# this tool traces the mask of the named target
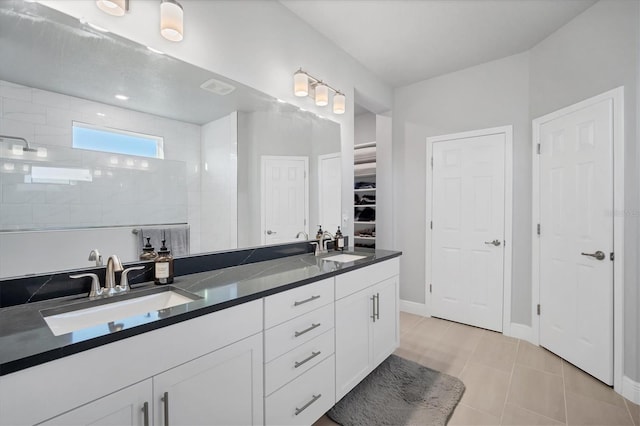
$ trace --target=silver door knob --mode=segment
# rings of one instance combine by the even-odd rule
[[[606,257],[604,252],[600,251],[596,251],[595,253],[586,253],[582,252],[581,255],[586,256],[593,257],[598,260],[604,260],[605,258]]]
[[[266,234],[269,235],[275,234],[277,233],[276,231],[268,230],[267,229]]]
[[[501,244],[501,242],[497,239],[492,240],[494,241],[485,241],[484,244],[489,245],[500,246]]]

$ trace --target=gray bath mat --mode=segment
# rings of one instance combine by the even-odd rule
[[[464,384],[458,379],[397,356],[391,355],[350,392],[341,399],[327,414],[334,421],[344,426],[403,425],[445,425],[465,390]]]

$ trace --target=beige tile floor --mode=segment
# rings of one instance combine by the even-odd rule
[[[401,344],[396,354],[461,379],[465,384],[466,390],[448,425],[599,425],[603,426],[622,425],[640,426],[640,408],[616,393],[610,388],[550,352],[520,340],[506,337],[501,334],[439,319],[422,317],[402,312],[400,320]],[[336,425],[325,416],[313,426]]]

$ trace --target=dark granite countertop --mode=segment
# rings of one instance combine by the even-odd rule
[[[172,286],[200,297],[193,302],[146,314],[122,319],[116,323],[104,324],[57,336],[53,334],[43,319],[41,310],[59,308],[64,309],[72,305],[87,304],[87,295],[77,295],[12,306],[0,309],[0,376],[163,327],[327,278],[399,256],[401,252],[381,250],[344,252],[367,256],[362,259],[346,263],[338,263],[322,259],[339,253],[333,252],[316,257],[312,254],[298,255],[176,277]],[[130,293],[90,302],[97,304],[114,301],[121,297],[157,291],[159,287],[150,282],[134,285]]]

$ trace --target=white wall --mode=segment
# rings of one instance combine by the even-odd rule
[[[401,299],[425,304],[425,242],[426,222],[425,201],[427,163],[426,156],[426,137],[507,125],[514,125],[513,156],[514,165],[513,240],[513,322],[530,323],[530,260],[531,174],[530,125],[528,109],[528,53],[516,55],[397,89],[393,111],[394,218],[395,224],[396,248],[405,252],[401,258],[402,282],[400,293]]]
[[[568,23],[531,50],[531,77],[530,82],[531,104],[531,119],[620,86],[625,87],[625,212],[614,212],[625,217],[625,321],[624,325],[625,339],[625,375],[640,382],[640,360],[638,350],[640,335],[637,313],[640,306],[640,293],[638,289],[638,238],[640,214],[638,196],[640,175],[637,144],[638,108],[638,80],[640,75],[638,64],[640,53],[640,2],[621,0],[602,0]]]
[[[355,145],[372,142],[376,142],[376,115],[370,112],[366,112],[355,116],[354,125],[354,141]]]

